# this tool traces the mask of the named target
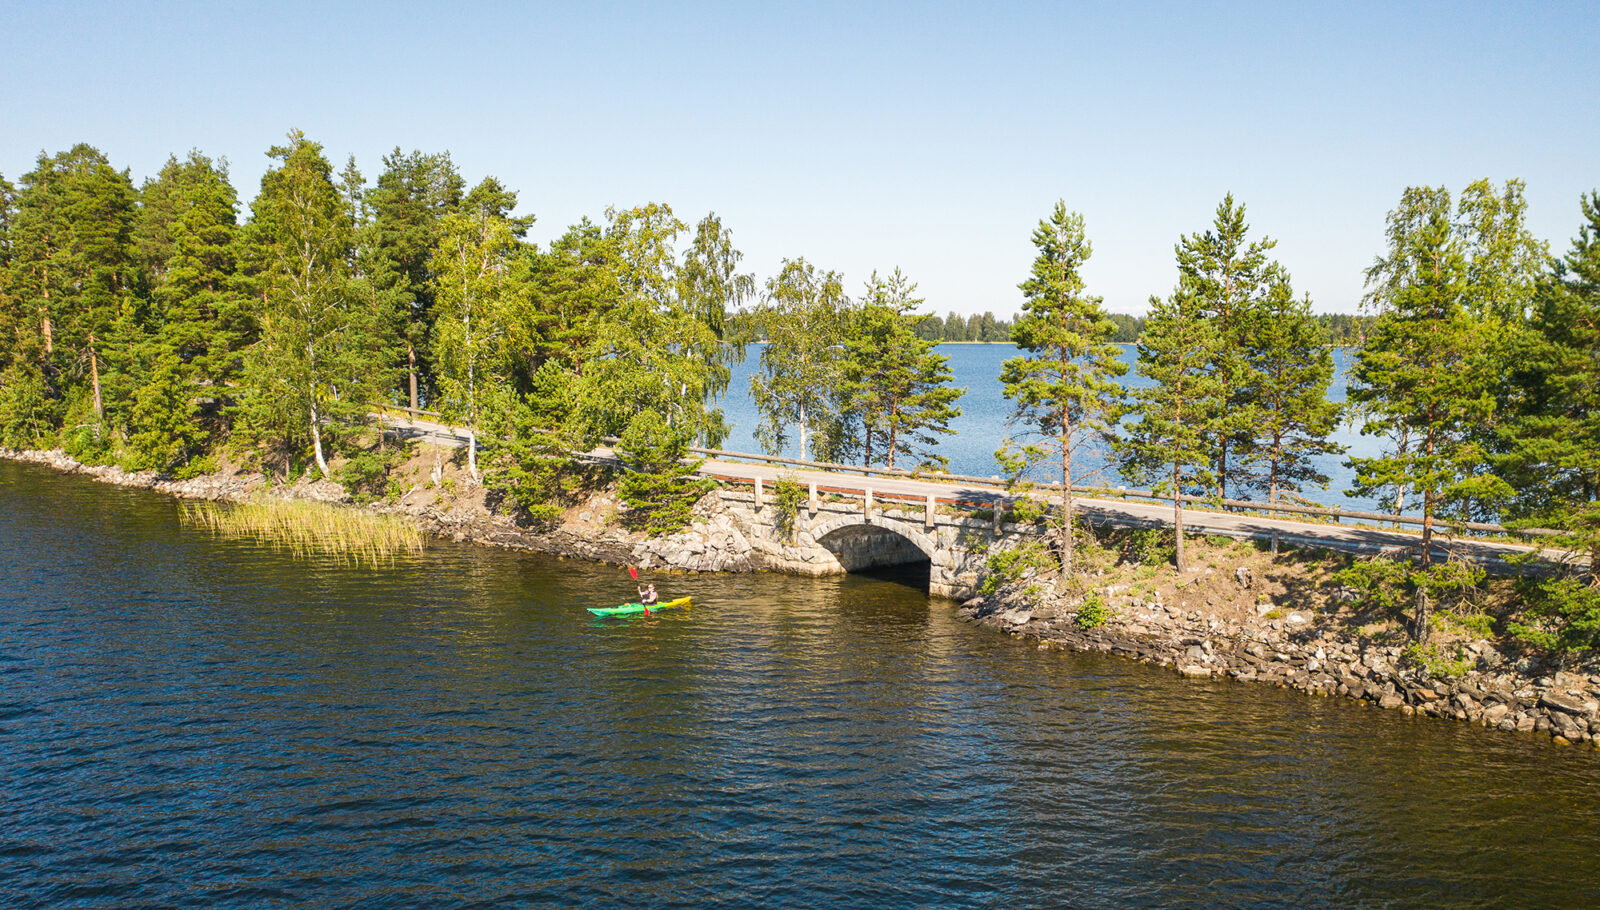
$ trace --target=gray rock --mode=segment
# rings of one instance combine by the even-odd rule
[[[1592,701],[1583,701],[1569,696],[1547,691],[1539,698],[1538,706],[1570,715],[1582,715],[1586,717],[1593,717],[1600,708],[1600,702]]]

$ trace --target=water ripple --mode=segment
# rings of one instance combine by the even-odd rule
[[[594,621],[581,607],[626,599],[632,583],[620,570],[444,545],[386,571],[354,570],[182,529],[169,501],[1,463],[0,470],[0,828],[0,905],[113,907],[311,904],[681,907],[1596,906],[1600,897],[1590,866],[1600,842],[1600,780],[1594,755],[1259,687],[1189,680],[1099,656],[1046,653],[955,621],[952,609],[891,580],[660,576],[664,590],[695,595],[692,609],[628,621]]]

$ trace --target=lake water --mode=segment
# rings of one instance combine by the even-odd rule
[[[954,378],[951,385],[967,389],[959,404],[964,414],[949,425],[955,434],[942,439],[937,453],[949,459],[950,472],[989,477],[1000,473],[993,455],[1006,437],[1019,431],[1011,425],[1012,403],[1004,397],[999,377],[1004,360],[1019,356],[1019,350],[1011,344],[940,344],[939,353],[947,355]],[[1318,469],[1331,479],[1326,489],[1308,489],[1304,495],[1323,504],[1351,509],[1378,510],[1383,506],[1372,498],[1346,496],[1344,492],[1353,486],[1355,473],[1343,464],[1349,455],[1369,457],[1381,454],[1381,441],[1359,435],[1358,428],[1346,422],[1332,437],[1349,449],[1347,455],[1317,458]],[[745,364],[734,366],[732,384],[722,406],[733,429],[725,447],[731,450],[756,453],[762,451],[754,436],[760,416],[749,393],[750,377],[759,367],[760,346],[752,346]],[[1335,349],[1336,375],[1328,393],[1331,401],[1345,401],[1345,381],[1351,358],[1348,349]],[[1132,369],[1137,355],[1133,345],[1121,345],[1122,357],[1130,368],[1122,383],[1130,388],[1149,384]],[[1114,468],[1106,468],[1102,459],[1092,459],[1086,467],[1101,473],[1085,482],[1115,484],[1122,483]],[[783,455],[798,457],[798,446],[794,443]]]
[[[954,606],[894,577],[656,576],[665,595],[693,595],[692,609],[636,620],[594,620],[583,608],[628,600],[633,585],[620,569],[443,543],[385,569],[352,569],[184,528],[175,501],[0,461],[0,907],[176,906],[969,907],[1591,907],[1600,905],[1600,755],[1257,685],[1180,679],[1165,671],[1101,656],[1048,652],[956,620]]]

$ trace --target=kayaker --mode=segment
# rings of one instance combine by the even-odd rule
[[[653,605],[659,603],[659,597],[657,591],[652,584],[647,583],[638,587],[638,591],[641,603],[645,605]]]

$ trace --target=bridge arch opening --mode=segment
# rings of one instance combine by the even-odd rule
[[[826,549],[847,573],[865,574],[928,591],[931,587],[935,541],[932,536],[898,524],[866,523],[855,522],[828,528],[819,528],[815,538],[818,545]]]

